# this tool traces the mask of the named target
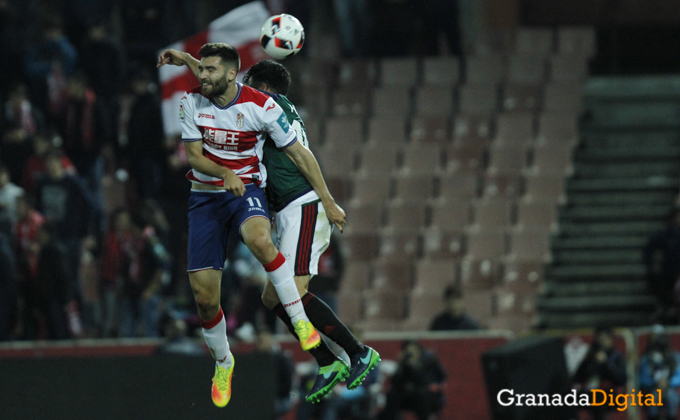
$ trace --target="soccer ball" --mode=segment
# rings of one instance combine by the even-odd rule
[[[297,54],[301,49],[304,43],[304,28],[298,19],[291,15],[285,14],[270,16],[263,25],[260,34],[260,41],[263,48],[266,53],[273,58],[281,60],[289,56]]]

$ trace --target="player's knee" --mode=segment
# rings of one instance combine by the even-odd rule
[[[216,315],[219,310],[220,303],[219,300],[219,296],[214,296],[206,290],[194,290],[194,297],[196,305],[200,315]]]
[[[263,256],[269,253],[273,247],[273,244],[270,235],[268,235],[263,232],[258,232],[251,237],[248,245],[252,252],[256,254],[256,256]]]

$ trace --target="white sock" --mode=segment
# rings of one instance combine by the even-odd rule
[[[224,368],[229,368],[232,364],[232,359],[226,333],[226,323],[222,309],[221,307],[217,315],[212,321],[206,322],[201,321],[203,335],[213,357],[218,365]]]
[[[271,281],[275,288],[279,298],[286,312],[294,325],[299,320],[309,321],[307,316],[294,280],[294,273],[284,256],[280,252],[272,262],[263,265]]]

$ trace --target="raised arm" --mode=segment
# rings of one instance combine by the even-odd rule
[[[336,204],[328,189],[316,159],[311,151],[298,142],[296,142],[291,145],[284,148],[285,153],[291,158],[301,172],[309,182],[321,200],[327,215],[329,221],[335,225],[341,232],[344,230],[345,220],[345,213],[343,209]]]
[[[199,72],[198,68],[200,61],[195,58],[188,53],[172,49],[165,49],[159,56],[157,64],[157,67],[160,67],[166,64],[179,66],[186,65],[192,72],[197,79]]]

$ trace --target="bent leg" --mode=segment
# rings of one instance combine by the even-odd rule
[[[232,360],[226,333],[226,323],[222,309],[220,306],[220,284],[222,272],[219,270],[209,269],[189,273],[189,277],[196,304],[204,338],[208,346],[213,357],[221,367],[227,368],[231,366]]]

